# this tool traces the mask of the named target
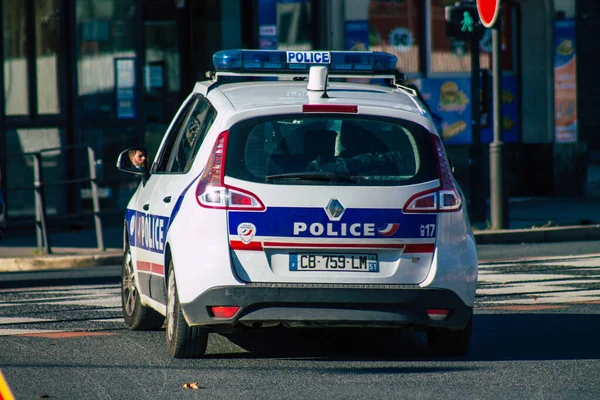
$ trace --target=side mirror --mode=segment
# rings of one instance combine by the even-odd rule
[[[147,153],[145,149],[140,147],[128,148],[130,149],[125,150],[119,154],[116,165],[117,169],[122,171],[139,175],[147,177],[149,173],[149,169],[147,157]]]

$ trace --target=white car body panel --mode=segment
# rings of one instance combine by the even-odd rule
[[[356,117],[365,116],[385,117],[414,122],[437,137],[435,125],[422,104],[403,90],[370,85],[330,83],[328,87],[329,99],[322,99],[306,91],[306,82],[257,82],[217,85],[199,82],[184,104],[198,93],[203,94],[219,114],[208,131],[188,172],[175,175],[152,174],[145,186],[140,186],[128,204],[127,228],[142,302],[164,314],[165,308],[164,299],[149,292],[156,289],[156,281],[166,281],[169,257],[173,262],[180,304],[192,303],[215,288],[243,288],[251,284],[387,285],[408,286],[416,290],[429,288],[446,289],[456,294],[466,306],[473,307],[477,277],[477,253],[466,210],[424,213],[405,213],[401,210],[414,195],[440,188],[440,179],[404,186],[368,186],[268,184],[247,181],[225,175],[223,184],[249,191],[264,203],[266,211],[238,211],[202,207],[199,203],[196,192],[199,180],[206,168],[219,135],[238,123],[255,117],[281,115],[300,115],[306,103],[358,105]],[[379,272],[290,271],[290,253],[318,253],[378,254]],[[378,214],[377,221],[398,224],[406,236],[390,238],[382,237],[381,224],[372,227],[374,235],[366,237],[365,224],[361,235],[343,234],[336,227],[345,222],[326,218],[325,206],[333,199],[339,200],[347,211]],[[290,223],[307,221],[286,216],[287,208],[295,208],[319,220],[324,225],[331,223],[327,234],[307,236],[289,234]],[[250,240],[241,236],[239,227],[245,222],[258,226]],[[148,229],[139,220],[144,219],[156,228],[150,246],[143,245]],[[149,288],[140,285],[140,273],[151,275]],[[435,226],[434,233],[423,235],[423,224]],[[201,324],[187,314],[184,306],[184,314],[190,325]],[[170,132],[183,109],[183,104],[166,132]],[[166,135],[159,148],[159,153],[167,146]],[[244,249],[248,243],[261,249]],[[149,203],[148,211],[140,208]],[[282,215],[280,221],[272,215]],[[388,212],[392,220],[385,220]]]

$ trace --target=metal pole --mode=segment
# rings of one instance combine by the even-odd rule
[[[471,54],[471,78],[472,132],[472,143],[469,149],[469,172],[470,202],[470,217],[473,222],[483,222],[486,220],[485,197],[485,190],[484,185],[485,181],[483,149],[481,142],[480,115],[480,92],[481,88],[480,77],[480,55],[479,42],[475,36],[470,40]]]
[[[105,248],[103,242],[102,225],[100,214],[100,207],[98,190],[97,181],[95,161],[95,154],[92,148],[88,146],[88,155],[89,169],[90,179],[91,193],[93,205],[93,211],[97,244],[99,250],[104,252]]]
[[[52,254],[51,246],[47,229],[46,211],[45,198],[43,188],[43,176],[41,164],[41,155],[39,152],[34,154],[33,158],[34,176],[35,209],[36,221],[36,234],[38,249],[38,251],[42,252],[43,243],[45,246],[45,254]]]
[[[508,217],[505,203],[504,182],[502,160],[503,156],[502,127],[502,99],[501,94],[502,90],[501,77],[502,79],[501,50],[501,39],[500,22],[492,30],[492,39],[493,87],[493,128],[494,136],[493,141],[490,145],[490,183],[491,187],[490,198],[490,208],[492,229],[503,229],[508,228],[507,223]]]

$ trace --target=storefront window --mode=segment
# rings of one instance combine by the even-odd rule
[[[78,33],[78,91],[82,104],[83,117],[103,119],[136,119],[135,88],[135,73],[134,28],[135,4],[134,0],[77,0],[76,6]]]
[[[369,50],[386,52],[394,54],[398,57],[398,69],[404,73],[413,73],[422,71],[421,65],[423,36],[422,17],[424,1],[420,0],[371,0],[368,8]]]
[[[4,64],[3,68],[4,78],[5,113],[9,116],[23,116],[29,113],[28,79],[27,74],[28,69],[27,52],[27,40],[25,18],[25,3],[21,0],[4,0],[2,14],[4,30]]]
[[[58,87],[58,54],[61,53],[59,36],[60,28],[59,0],[35,0],[35,7],[36,56],[37,76],[37,105],[39,114],[55,114],[60,113]]]
[[[277,34],[278,48],[282,50],[312,50],[312,13],[310,2],[300,0],[293,2],[278,2],[276,6],[277,14]]]
[[[431,44],[432,48],[431,55],[431,72],[471,72],[471,57],[468,42],[457,41],[446,36],[445,27],[445,6],[454,5],[456,0],[431,0]],[[513,71],[513,8],[509,3],[502,2],[502,63],[504,71]],[[491,69],[492,36],[491,30],[487,30],[483,38],[480,42],[480,65],[482,69]]]

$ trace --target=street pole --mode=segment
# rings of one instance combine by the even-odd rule
[[[490,209],[492,229],[503,229],[507,228],[508,215],[505,204],[504,181],[502,159],[503,159],[502,124],[502,90],[501,37],[501,24],[497,23],[492,29],[492,46],[493,82],[493,141],[490,145]]]
[[[485,182],[483,148],[481,142],[481,126],[480,93],[481,89],[480,76],[480,53],[478,37],[472,36],[470,40],[471,56],[471,78],[472,132],[472,142],[470,147],[469,162],[470,218],[473,222],[485,222],[486,218],[485,195]]]

